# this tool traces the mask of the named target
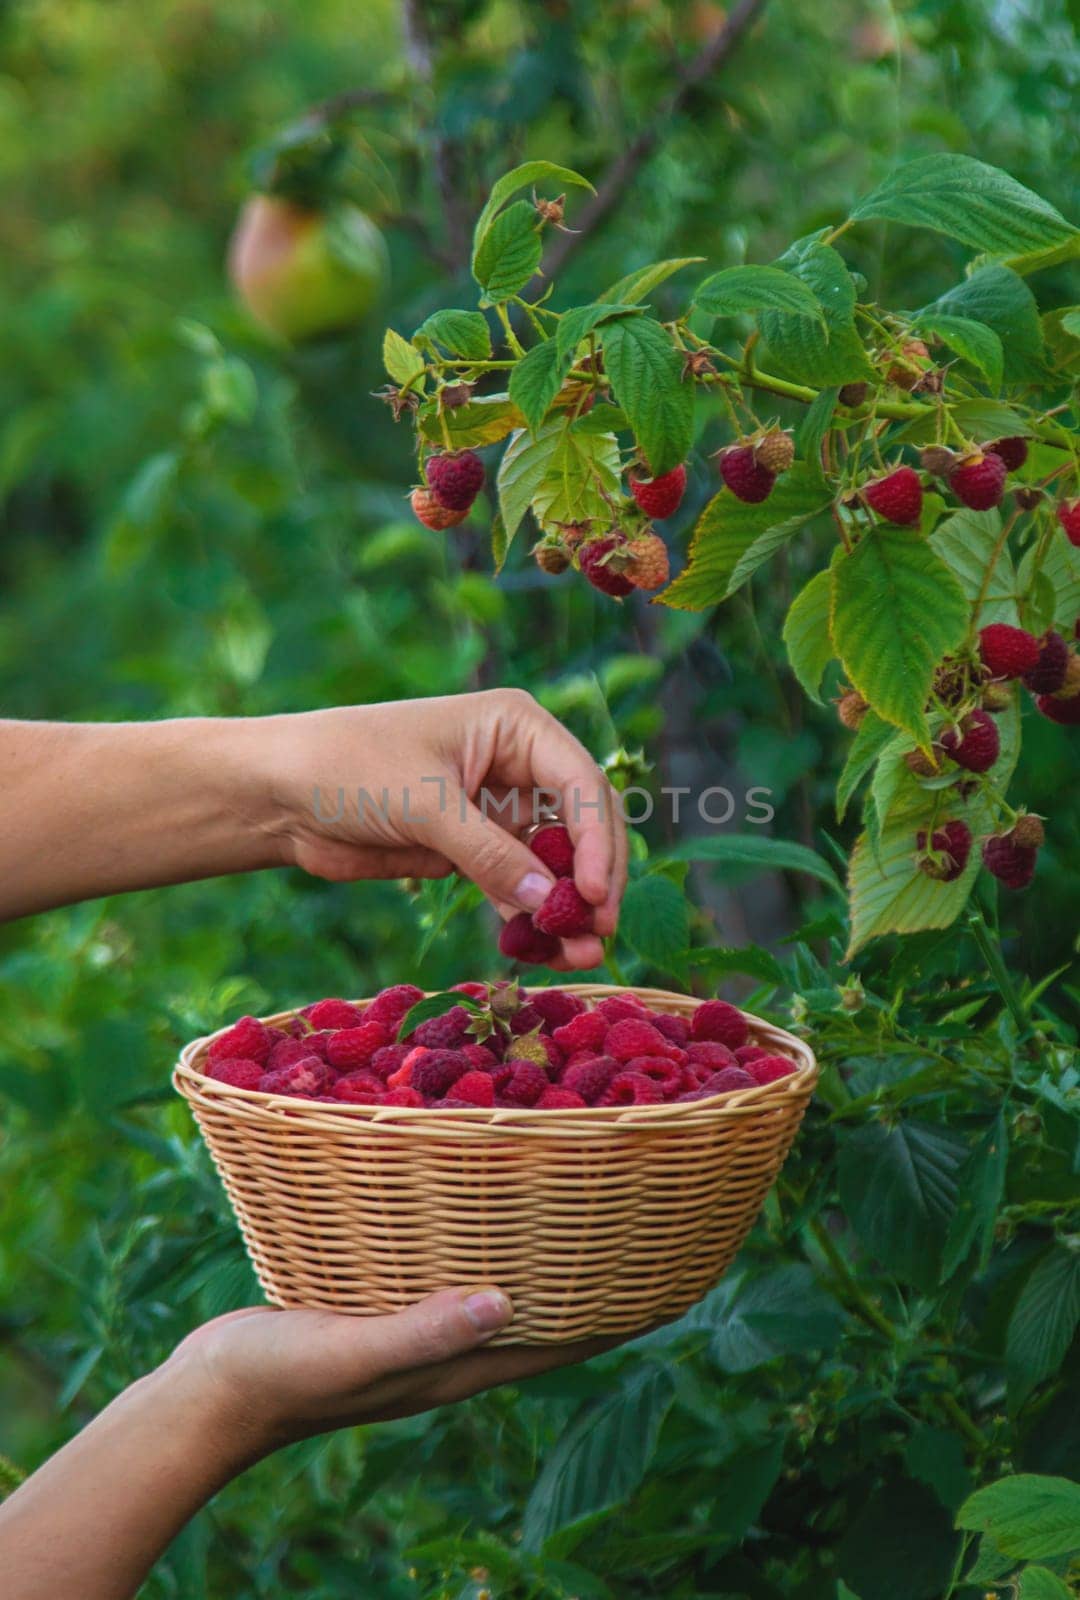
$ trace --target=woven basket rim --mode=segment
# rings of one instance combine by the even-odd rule
[[[238,1111],[277,1118],[286,1110],[292,1120],[308,1125],[340,1128],[347,1122],[434,1132],[467,1126],[476,1131],[487,1128],[517,1132],[559,1128],[594,1132],[606,1127],[681,1125],[719,1114],[736,1117],[758,1111],[763,1103],[809,1096],[820,1074],[814,1053],[804,1040],[744,1010],[752,1038],[771,1044],[795,1062],[795,1072],[770,1084],[722,1093],[696,1101],[627,1106],[567,1108],[503,1107],[449,1108],[366,1105],[343,1102],[337,1105],[231,1086],[208,1076],[196,1065],[212,1041],[230,1025],[193,1040],[183,1047],[171,1081],[185,1100],[231,1105]],[[660,1010],[694,1011],[706,1000],[672,991],[629,985],[570,983],[556,986],[587,1001],[632,993]],[[258,1019],[270,1026],[294,1018],[303,1006],[296,1006]],[[374,1000],[373,996],[349,1001],[363,1010]],[[549,985],[523,986],[527,995],[553,987]]]

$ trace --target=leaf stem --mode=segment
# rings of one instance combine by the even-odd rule
[[[810,1224],[810,1229],[857,1315],[868,1325],[892,1343],[898,1341],[898,1331],[891,1321],[870,1299],[859,1285],[821,1218],[815,1218]]]
[[[1021,1035],[1026,1035],[1030,1027],[1030,1020],[1023,1007],[997,944],[991,936],[981,911],[975,907],[968,914],[968,928],[987,966],[988,971]]]

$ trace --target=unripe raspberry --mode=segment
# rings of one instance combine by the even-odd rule
[[[1074,651],[1069,651],[1065,674],[1061,686],[1055,693],[1055,697],[1059,700],[1071,700],[1080,695],[1080,656]]]
[[[938,774],[939,768],[932,758],[921,749],[915,748],[906,753],[904,759],[906,767],[917,777],[930,777]]]
[[[997,714],[1007,709],[1012,705],[1014,698],[1014,690],[1009,682],[1002,680],[993,680],[984,685],[981,694],[981,702],[983,709],[993,714]]]
[[[1036,849],[1041,848],[1045,841],[1045,829],[1042,819],[1034,814],[1025,813],[1017,817],[1012,830],[1012,836],[1017,844],[1025,848]]]
[[[980,709],[974,711],[956,728],[947,729],[941,736],[939,742],[942,748],[958,765],[971,772],[980,773],[988,771],[997,760],[1000,750],[1000,739],[997,727],[990,715]]]
[[[775,474],[756,462],[754,449],[752,445],[730,446],[719,452],[719,469],[723,481],[736,497],[745,503],[760,503],[769,497],[775,484]]]
[[[428,488],[418,487],[413,489],[410,496],[410,504],[415,515],[424,526],[434,531],[443,531],[464,521],[468,513],[467,510],[451,510],[442,505]]]
[[[909,338],[901,344],[899,356],[892,360],[886,371],[887,380],[905,391],[913,390],[925,372],[925,365],[929,360],[929,350],[924,342],[917,338]]]
[[[754,457],[757,465],[776,475],[780,475],[791,467],[795,458],[795,446],[791,434],[778,428],[774,428],[767,431],[763,437],[754,447]]]
[[[926,831],[920,831],[916,837],[916,846],[919,853],[918,868],[928,877],[944,882],[951,882],[960,877],[967,863],[972,843],[971,829],[963,821],[955,819],[947,822],[934,833],[928,849]]]
[[[1022,510],[1029,511],[1036,509],[1044,498],[1044,491],[1037,486],[1023,485],[1017,487],[1014,491],[1015,504]]]
[[[424,468],[427,485],[438,503],[448,510],[468,512],[484,483],[484,467],[478,456],[471,449],[429,456]]]
[[[627,548],[627,561],[625,569],[625,576],[635,588],[645,591],[657,590],[669,581],[670,573],[670,562],[667,548],[662,538],[656,534],[648,534],[631,540]]]
[[[967,508],[980,511],[993,508],[1000,504],[1004,491],[1006,475],[1006,465],[999,455],[991,452],[970,457],[953,470],[948,479],[950,489]]]
[[[674,514],[682,500],[686,488],[687,476],[685,465],[680,465],[667,473],[655,478],[648,478],[639,475],[636,470],[630,473],[628,479],[631,494],[636,502],[650,519],[663,520]]]
[[[856,382],[843,385],[838,391],[838,402],[845,407],[856,408],[864,404],[869,392],[869,385],[864,382]]]
[[[920,454],[920,461],[924,470],[936,476],[947,476],[957,464],[960,459],[952,449],[941,445],[932,445],[924,448]]]

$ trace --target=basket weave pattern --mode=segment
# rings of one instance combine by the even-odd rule
[[[818,1075],[813,1055],[802,1040],[750,1017],[751,1039],[795,1060],[795,1074],[763,1087],[696,1102],[554,1111],[507,1109],[447,1110],[325,1104],[235,1089],[200,1072],[209,1040],[197,1040],[184,1049],[172,1081],[189,1103],[228,1193],[259,1281],[271,1303],[365,1314],[393,1312],[444,1286],[497,1282],[515,1302],[514,1322],[491,1342],[513,1344],[569,1341],[601,1333],[627,1333],[682,1313],[718,1281],[744,1241],[795,1136]],[[690,1017],[699,1001],[661,990],[633,990],[652,1008]],[[587,1002],[624,991],[603,985],[566,985]]]

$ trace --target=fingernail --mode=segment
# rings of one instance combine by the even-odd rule
[[[512,1315],[512,1307],[508,1298],[498,1290],[484,1290],[468,1296],[463,1303],[463,1309],[477,1331],[484,1333],[493,1332],[506,1325]]]
[[[514,899],[523,909],[531,911],[538,909],[546,899],[552,887],[551,881],[540,873],[529,872],[522,878],[514,892]]]

